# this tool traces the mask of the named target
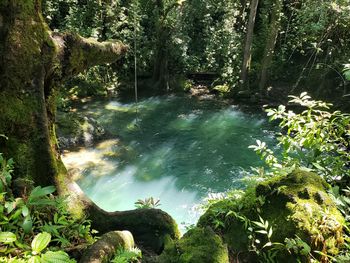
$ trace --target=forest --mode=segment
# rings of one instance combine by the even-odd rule
[[[165,263],[320,262],[350,262],[350,0],[69,0],[0,0],[0,262],[29,263],[73,262],[86,263],[112,262],[117,263]]]

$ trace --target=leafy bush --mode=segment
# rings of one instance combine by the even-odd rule
[[[5,256],[0,258],[0,262],[57,262],[57,260],[62,260],[59,262],[72,262],[69,257],[63,250],[70,250],[79,245],[89,244],[94,241],[92,234],[90,222],[84,219],[77,219],[72,217],[68,212],[66,202],[62,199],[52,195],[55,191],[55,187],[51,186],[44,187],[38,186],[28,193],[24,192],[21,196],[14,196],[10,187],[13,168],[13,160],[5,160],[0,154],[0,250],[1,254]],[[42,253],[45,249],[46,253]]]
[[[154,208],[155,208],[161,205],[159,199],[155,199],[152,197],[148,197],[150,198],[145,198],[144,200],[140,199],[136,202],[135,203],[135,207],[139,209]]]
[[[285,106],[281,105],[276,109],[267,109],[266,111],[271,121],[278,121],[282,131],[277,137],[282,151],[281,155],[277,155],[263,142],[257,139],[257,145],[250,146],[265,162],[271,169],[267,175],[272,175],[285,173],[297,167],[302,167],[311,170],[324,177],[327,181],[333,185],[331,195],[347,222],[344,227],[347,228],[349,224],[350,198],[349,200],[350,192],[349,186],[345,187],[350,179],[350,115],[339,111],[330,112],[330,104],[320,101],[312,100],[305,91],[299,97],[295,96],[291,96],[290,104],[302,110],[299,114],[291,110],[287,110]],[[289,251],[303,255],[310,255],[310,247],[302,240],[298,236],[293,239],[286,239],[283,247]],[[342,253],[336,258],[331,259],[335,262],[346,262],[349,257],[349,238],[345,236],[346,243]],[[330,259],[330,255],[325,255],[319,252],[322,258]],[[317,225],[317,228],[325,226]]]
[[[333,183],[350,180],[350,115],[337,111],[331,112],[329,111],[331,104],[320,101],[312,100],[305,91],[299,97],[291,96],[290,104],[306,109],[300,113],[296,113],[291,110],[287,110],[285,106],[281,105],[276,109],[267,109],[266,111],[271,121],[277,120],[282,131],[278,136],[279,144],[282,149],[281,157],[276,157],[264,142],[257,141],[257,145],[251,146],[269,166],[278,171],[283,167],[296,167],[303,166],[312,170],[323,176],[329,182]]]
[[[140,249],[136,248],[133,248],[128,250],[122,249],[118,249],[115,256],[111,261],[113,263],[128,263],[141,262],[138,260],[142,257],[142,253]]]
[[[70,259],[68,254],[62,251],[47,251],[43,253],[44,250],[46,250],[51,240],[51,236],[48,232],[43,232],[36,235],[31,243],[31,251],[25,251],[23,259],[13,258],[8,259],[0,258],[0,262],[13,262],[20,263],[24,262],[35,263],[51,263],[58,262],[73,263],[77,261]],[[7,244],[11,244],[16,241],[16,235],[10,232],[0,232],[0,242]]]

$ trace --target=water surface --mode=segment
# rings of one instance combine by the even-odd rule
[[[161,204],[160,208],[172,215],[179,224],[194,224],[200,215],[196,207],[211,193],[221,193],[233,188],[239,188],[243,187],[241,180],[246,171],[252,166],[259,164],[259,159],[252,150],[248,149],[249,145],[254,144],[257,139],[273,144],[273,127],[268,123],[263,114],[254,114],[244,113],[234,106],[213,100],[201,101],[194,98],[169,96],[171,97],[154,97],[143,100],[137,104],[133,103],[123,103],[116,101],[90,103],[81,110],[87,115],[96,119],[103,125],[110,135],[111,139],[102,142],[93,147],[81,149],[64,155],[63,160],[68,168],[79,168],[82,175],[78,182],[87,195],[102,208],[108,211],[133,209],[135,201],[149,197],[159,198]]]

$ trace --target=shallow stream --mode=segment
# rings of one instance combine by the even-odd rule
[[[141,101],[137,104],[114,101],[91,102],[78,111],[96,119],[112,137],[91,147],[87,147],[63,154],[63,160],[68,168],[81,170],[81,176],[78,182],[87,195],[102,208],[109,211],[134,209],[136,200],[151,197],[160,198],[160,208],[172,215],[184,231],[185,225],[195,224],[200,214],[197,206],[209,195],[225,192],[230,189],[243,187],[242,178],[251,167],[261,164],[259,158],[248,146],[254,143],[258,139],[274,145],[274,127],[265,119],[264,114],[244,113],[234,106],[213,100],[201,101],[195,98],[169,96],[165,97],[152,97]]]

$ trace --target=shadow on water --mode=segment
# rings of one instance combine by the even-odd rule
[[[171,214],[180,222],[194,223],[198,215],[190,209],[197,204],[210,193],[223,192],[232,188],[242,188],[241,179],[245,170],[260,163],[259,158],[247,147],[259,139],[274,145],[273,126],[266,121],[263,114],[250,114],[241,112],[237,108],[218,101],[201,101],[194,98],[170,96],[166,97],[154,97],[143,100],[138,104],[132,103],[123,103],[116,101],[90,103],[87,108],[82,111],[98,120],[115,138],[101,143],[94,148],[82,149],[78,152],[69,153],[63,157],[64,161],[69,168],[83,168],[82,177],[78,182],[90,197],[102,207],[107,210],[117,210],[132,209],[136,200],[151,196],[160,198],[163,209]]]

